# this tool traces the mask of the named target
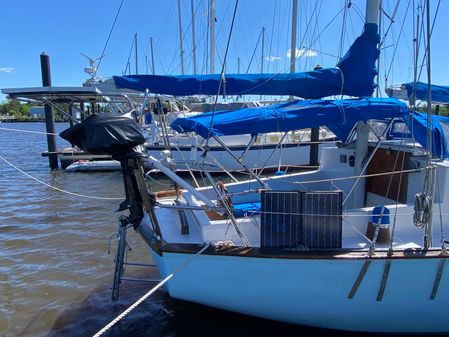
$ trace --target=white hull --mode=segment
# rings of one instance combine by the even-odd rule
[[[355,283],[366,259],[285,259],[235,256],[199,255],[169,281],[168,288],[170,295],[176,298],[249,315],[291,323],[331,329],[378,332],[417,333],[437,333],[449,331],[449,320],[445,314],[449,300],[449,288],[447,271],[443,272],[441,283],[434,299],[430,299],[436,276],[440,258],[427,258],[419,259],[403,258],[393,259],[382,300],[376,301],[381,284],[386,259],[373,259],[354,297],[349,300],[348,295]],[[193,255],[188,254],[164,252],[162,257],[152,252],[163,277],[173,272]]]
[[[163,277],[175,274],[168,284],[169,294],[176,298],[249,315],[290,323],[330,329],[390,333],[449,333],[449,321],[445,312],[449,302],[449,272],[444,264],[449,255],[442,255],[440,247],[441,228],[445,234],[449,231],[449,219],[447,214],[441,215],[442,226],[438,223],[433,226],[434,245],[427,251],[422,248],[424,231],[413,226],[413,202],[419,183],[423,179],[424,171],[416,171],[407,176],[403,203],[388,200],[380,194],[385,192],[366,189],[366,204],[360,207],[344,210],[341,230],[342,246],[337,248],[301,250],[300,246],[292,249],[276,248],[262,248],[261,215],[250,215],[237,218],[237,222],[250,247],[245,248],[243,239],[229,220],[211,217],[200,208],[204,203],[185,191],[180,201],[186,209],[183,221],[178,209],[172,207],[175,198],[159,199],[160,206],[155,209],[161,230],[161,248],[153,246],[152,255]],[[318,191],[349,190],[352,185],[338,177],[350,177],[354,169],[349,159],[354,150],[350,148],[327,148],[322,151],[320,170],[290,174],[264,179],[274,191],[296,190],[302,188]],[[388,258],[386,251],[389,245],[381,242],[376,244],[374,257],[369,257],[370,242],[366,236],[374,215],[374,206],[385,205],[391,212],[391,224],[395,231],[392,241],[393,256]],[[257,199],[257,189],[248,182],[226,184],[234,206]],[[449,161],[436,162],[438,180],[445,187]],[[447,209],[448,191],[440,190],[434,210]],[[389,144],[389,152],[380,149],[378,162],[388,166],[388,156],[394,156],[393,144]],[[283,216],[276,217],[279,227],[273,235],[285,231]],[[205,242],[212,244],[208,251],[192,258]],[[213,199],[213,190],[209,188],[198,189],[206,198]],[[151,234],[151,228],[147,218],[140,224]],[[421,157],[410,151],[410,161],[418,162]],[[228,248],[211,248],[221,242],[228,242]],[[189,233],[182,233],[183,222],[188,224]],[[369,263],[366,273],[362,273],[365,263]],[[150,242],[155,235],[149,235],[145,241]],[[308,238],[319,234],[311,231]],[[313,222],[316,228],[322,225]],[[324,179],[331,176],[333,181]],[[184,268],[177,272],[189,260]],[[279,214],[284,214],[281,208]]]

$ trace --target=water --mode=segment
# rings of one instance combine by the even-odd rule
[[[0,191],[2,206],[0,210],[0,336],[88,336],[94,334],[149,290],[157,283],[134,283],[126,282],[122,283],[120,301],[116,304],[111,302],[111,287],[114,267],[113,257],[117,241],[111,240],[111,254],[107,254],[109,237],[116,232],[119,214],[115,211],[120,201],[98,200],[62,193],[40,184],[11,167],[0,159]],[[105,335],[112,336],[308,336],[316,335],[335,336],[361,335],[301,327],[253,318],[171,299],[162,288]],[[1,130],[5,127],[24,130],[45,131],[44,123],[6,123],[0,125],[0,155],[39,180],[66,191],[91,196],[120,198],[124,195],[120,172],[98,173],[67,173],[63,171],[49,171],[47,158],[41,157],[41,153],[46,150],[46,136]],[[128,254],[129,261],[151,263],[149,255],[142,242],[132,230],[127,234],[132,249]],[[126,273],[128,277],[158,279],[159,275],[155,269],[128,267]],[[58,138],[58,149],[69,145]],[[57,132],[67,128],[66,124],[57,124]]]

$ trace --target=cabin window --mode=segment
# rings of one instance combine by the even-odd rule
[[[406,123],[401,121],[397,121],[399,122],[394,122],[392,129],[390,133],[391,137],[391,139],[398,139],[411,138],[411,133]]]

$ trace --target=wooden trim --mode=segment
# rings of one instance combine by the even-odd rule
[[[378,251],[370,258],[367,250],[342,249],[334,250],[320,250],[298,251],[291,251],[279,248],[265,248],[236,246],[234,247],[220,247],[210,246],[202,255],[211,255],[234,256],[253,258],[301,259],[308,260],[310,259],[331,260],[381,260],[410,259],[449,258],[449,255],[441,254],[440,248],[426,250],[422,249],[408,249],[394,252],[390,257],[388,250],[382,251]],[[202,244],[187,244],[163,243],[158,249],[158,254],[162,255],[166,253],[193,254],[197,253],[203,246]]]

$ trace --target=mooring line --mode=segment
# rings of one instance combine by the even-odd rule
[[[170,274],[154,287],[143,296],[139,299],[121,314],[118,316],[102,329],[96,333],[93,337],[98,337],[102,335],[111,328],[122,319],[127,316],[127,315],[144,301],[155,292],[163,285],[170,280],[173,276],[179,272],[185,267],[192,261],[206,250],[211,245],[208,242],[204,247],[187,260],[172,273]]]
[[[25,130],[0,127],[0,130],[12,131],[16,132],[31,133],[35,134],[50,135],[56,136],[60,135],[56,133],[52,133],[37,131]]]
[[[46,183],[31,175],[21,169],[13,164],[5,158],[4,157],[0,155],[0,159],[2,160],[10,166],[24,175],[37,182],[48,187],[60,192],[71,195],[90,199],[103,200],[123,200],[123,198],[103,197],[101,197],[85,195],[64,190]]]

